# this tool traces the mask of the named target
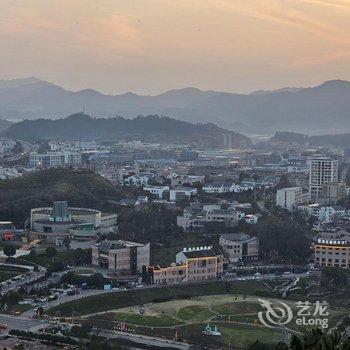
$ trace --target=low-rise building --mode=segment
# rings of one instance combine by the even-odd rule
[[[172,201],[175,201],[179,199],[184,197],[191,198],[192,196],[197,194],[197,189],[195,188],[187,187],[183,186],[179,186],[170,190],[170,195],[169,199]]]
[[[159,198],[162,199],[166,192],[169,192],[169,186],[145,186],[144,185],[143,190],[149,192]]]
[[[91,246],[92,252],[92,265],[101,267],[116,272],[124,272],[134,274],[143,272],[142,271],[143,266],[149,266],[150,262],[150,243],[145,244],[120,240],[116,241],[103,241],[99,243],[96,243]]]
[[[176,255],[176,262],[167,267],[162,268],[158,266],[150,266],[144,269],[144,280],[149,283],[154,284],[169,284],[181,282],[198,282],[217,278],[221,276],[224,270],[224,259],[222,253],[216,251],[211,247],[203,247],[185,248]]]
[[[219,243],[224,253],[224,255],[230,263],[234,263],[243,261],[245,262],[250,261],[254,261],[258,260],[259,254],[259,239],[256,237],[248,235],[244,233],[230,233],[228,234],[221,234]]]
[[[206,218],[206,222],[223,222],[228,226],[234,226],[237,224],[238,220],[238,216],[236,211],[232,210],[212,210],[214,211],[207,212],[205,218]]]
[[[213,182],[215,183],[210,183],[203,186],[202,191],[205,193],[214,194],[218,194],[230,192],[233,192],[235,184],[230,182],[229,183],[225,182]]]
[[[180,176],[179,176],[171,178],[171,186],[177,186],[188,185],[193,186],[196,184],[204,184],[205,176],[203,175],[182,175]]]
[[[0,240],[9,241],[9,240],[13,240],[15,233],[15,228],[14,224],[10,221],[0,221]]]

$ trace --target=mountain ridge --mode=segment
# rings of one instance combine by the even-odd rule
[[[238,94],[227,92],[208,90],[204,91],[194,87],[190,87],[179,89],[173,89],[157,95],[140,95],[130,92],[118,95],[107,95],[93,89],[85,89],[77,91],[66,90],[59,86],[36,78],[28,78],[17,80],[0,80],[0,118],[16,120],[20,119],[55,118],[63,117],[74,113],[78,110],[84,110],[91,115],[97,117],[109,117],[119,115],[128,118],[132,118],[138,115],[166,115],[179,120],[194,122],[214,122],[222,127],[248,133],[271,133],[283,129],[298,132],[307,132],[310,127],[315,134],[327,132],[335,133],[339,132],[350,131],[350,82],[338,79],[327,81],[315,87],[297,88],[290,87],[273,90],[261,90],[246,94]]]

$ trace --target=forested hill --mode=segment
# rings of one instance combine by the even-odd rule
[[[115,205],[112,205],[110,201],[117,201],[125,197],[130,197],[135,198],[139,195],[144,194],[141,190],[131,188],[126,190],[117,188],[101,176],[89,171],[83,170],[55,169],[50,169],[32,172],[22,177],[5,180],[0,180],[0,221],[13,221],[18,227],[22,227],[26,218],[30,217],[30,209],[37,207],[51,206],[54,201],[67,200],[70,206],[83,207],[98,209],[107,212],[115,212]],[[133,191],[141,191],[141,192],[134,193]]]
[[[1,134],[4,136],[26,140],[30,141],[40,139],[50,139],[55,138],[81,140],[140,140],[144,142],[177,142],[201,145],[205,144],[209,146],[222,146],[227,145],[244,147],[251,145],[251,140],[247,137],[241,134],[221,128],[216,125],[211,123],[203,124],[195,124],[164,117],[157,116],[137,117],[133,119],[126,119],[121,117],[109,118],[94,118],[81,113],[70,115],[66,118],[53,120],[48,119],[26,120],[13,124]]]

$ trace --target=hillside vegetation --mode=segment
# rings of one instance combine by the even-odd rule
[[[172,142],[187,143],[193,145],[223,146],[229,136],[233,146],[251,146],[251,140],[245,136],[219,127],[213,124],[194,124],[165,117],[153,116],[141,117],[137,117],[133,119],[127,119],[119,117],[111,118],[101,118],[97,119],[81,113],[78,113],[62,119],[53,120],[47,119],[25,120],[12,125],[1,135],[30,141],[45,138],[50,139],[57,138],[61,139],[86,140],[90,139],[95,140],[140,140],[146,142]]]
[[[82,170],[76,171],[65,169],[49,169],[34,172],[20,178],[0,181],[0,220],[11,220],[16,224],[20,226],[24,224],[25,219],[29,217],[31,208],[45,206],[51,206],[54,201],[63,200],[67,200],[70,206],[85,207],[108,211],[112,210],[115,211],[115,207],[108,200],[117,200],[121,198],[122,194],[113,185],[103,178],[91,172]]]

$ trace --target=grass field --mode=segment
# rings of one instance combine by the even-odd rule
[[[215,316],[215,313],[210,310],[207,306],[199,305],[194,305],[190,306],[187,306],[182,308],[177,312],[177,316],[182,319],[184,320],[203,321],[207,320]]]
[[[176,332],[180,340],[195,344],[204,344],[216,348],[224,349],[230,346],[243,347],[257,340],[267,343],[276,343],[282,340],[285,335],[281,328],[267,328],[259,322],[258,312],[263,310],[256,296],[244,296],[240,294],[224,294],[220,295],[212,295],[200,296],[179,300],[172,300],[161,302],[152,302],[142,305],[143,314],[140,314],[140,306],[123,307],[112,312],[94,315],[86,318],[100,328],[115,329],[120,322],[125,323],[128,329],[136,333],[172,339]],[[332,307],[328,311],[330,312],[329,319],[330,326],[334,326],[348,313],[343,309]],[[207,336],[202,332],[208,323],[212,326],[216,325],[221,336]],[[303,326],[297,326],[294,319],[286,326],[287,333],[302,332],[307,328]],[[294,301],[283,299],[283,302],[290,306],[296,317],[296,306]],[[279,299],[271,299],[271,303],[279,303]]]
[[[153,316],[143,315],[138,314],[124,313],[120,312],[114,314],[114,320],[118,322],[124,322],[130,324],[142,325],[146,326],[155,327],[153,326],[162,327],[169,327],[178,325],[180,322],[172,317],[168,315],[157,315]]]

